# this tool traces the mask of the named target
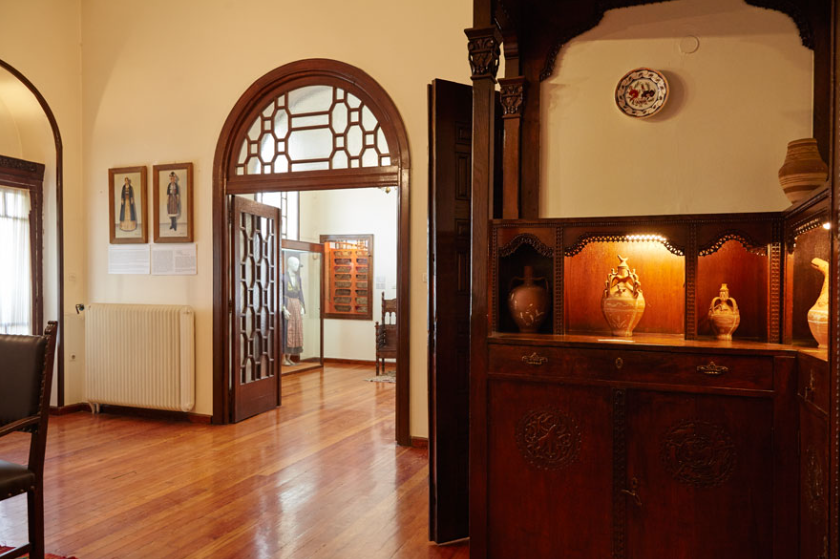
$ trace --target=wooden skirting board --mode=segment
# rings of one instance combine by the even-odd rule
[[[152,409],[104,404],[100,404],[100,413],[108,413],[110,414],[162,420],[207,424],[211,424],[212,416],[194,413]],[[88,409],[88,404],[82,404],[84,409]]]
[[[375,361],[371,360],[360,360],[337,358],[324,358],[323,360],[325,364],[329,363],[338,364],[364,365],[375,366]]]

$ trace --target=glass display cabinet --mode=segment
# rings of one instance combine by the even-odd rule
[[[323,322],[321,307],[323,245],[319,244],[283,239],[281,252],[283,276],[282,287],[283,304],[281,321],[283,354],[280,373],[284,375],[306,371],[323,366]]]

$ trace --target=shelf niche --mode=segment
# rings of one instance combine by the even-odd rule
[[[791,311],[790,316],[790,342],[796,345],[817,347],[817,342],[811,334],[807,319],[807,313],[817,300],[821,291],[824,281],[824,275],[811,265],[811,260],[817,257],[830,262],[830,232],[822,227],[818,227],[803,233],[796,237],[793,252],[788,254],[787,261],[789,268],[788,273],[795,287],[790,300]]]
[[[532,266],[535,283],[547,287],[544,282],[535,280],[544,277],[547,283],[549,302],[546,310],[547,315],[540,327],[538,334],[553,334],[554,315],[553,311],[555,294],[554,269],[554,259],[553,250],[538,241],[532,241],[534,237],[526,235],[516,239],[529,239],[529,241],[515,243],[502,253],[499,260],[498,293],[498,331],[502,332],[515,333],[520,332],[512,317],[508,307],[508,297],[512,289],[523,283],[514,279],[524,277],[524,269],[526,265]]]
[[[733,335],[733,339],[768,341],[768,324],[769,260],[766,246],[754,245],[742,238],[732,238],[723,242],[717,249],[701,250],[698,259],[696,302],[697,333],[699,337],[715,337],[708,316],[711,301],[719,296],[721,284],[726,283],[729,289],[730,296],[736,300],[740,313],[740,323]]]
[[[611,332],[601,309],[601,301],[608,275],[619,263],[618,254],[625,258],[629,266],[638,275],[645,301],[645,311],[633,333],[684,334],[685,279],[685,258],[672,252],[663,242],[653,240],[613,240],[589,242],[570,256],[564,256],[564,289],[565,331],[569,334],[594,334],[610,336]]]

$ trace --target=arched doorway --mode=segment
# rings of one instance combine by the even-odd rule
[[[64,259],[63,222],[63,145],[58,125],[53,112],[45,98],[34,84],[18,70],[0,58],[0,71],[8,73],[10,78],[30,93],[46,118],[55,148],[54,178],[45,186],[53,192],[44,193],[54,198],[54,221],[43,221],[43,226],[47,233],[46,237],[54,242],[55,261],[47,266],[54,270],[51,274],[44,269],[41,280],[46,276],[51,286],[55,287],[57,300],[55,300],[56,317],[41,317],[59,321],[59,327],[56,351],[56,373],[54,377],[53,405],[59,408],[64,406],[65,381],[63,352],[64,346],[64,272],[63,263]],[[19,161],[12,160],[7,163],[17,171],[28,171],[29,164],[22,168]],[[43,301],[35,301],[35,307],[43,311]],[[43,240],[37,235],[42,255],[44,250]],[[39,296],[43,299],[43,288]],[[48,167],[48,173],[53,170]]]
[[[240,98],[228,116],[217,143],[213,180],[214,260],[214,423],[228,423],[231,417],[230,291],[231,227],[229,221],[232,196],[271,191],[277,192],[376,187],[395,187],[398,198],[397,284],[399,348],[396,377],[396,431],[398,444],[410,444],[409,421],[409,170],[410,166],[407,136],[402,120],[392,100],[373,78],[357,68],[334,60],[311,59],[294,62],[276,69],[256,81]],[[289,96],[309,88],[322,88],[321,93],[330,96],[328,109],[314,114],[291,114],[288,109]],[[318,134],[329,141],[329,148],[314,154],[296,154],[291,144],[295,133]],[[294,118],[309,119],[297,127]]]

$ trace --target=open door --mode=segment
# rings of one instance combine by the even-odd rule
[[[231,421],[237,422],[280,406],[280,364],[281,354],[279,306],[280,286],[279,268],[280,256],[280,209],[235,195],[232,202],[231,229],[231,265],[230,269],[231,305]]]
[[[471,179],[472,89],[468,86],[435,79],[429,87],[430,139],[429,238],[429,340],[428,373],[429,391],[430,539],[438,543],[444,543],[468,537],[469,531],[469,368],[470,289]]]

